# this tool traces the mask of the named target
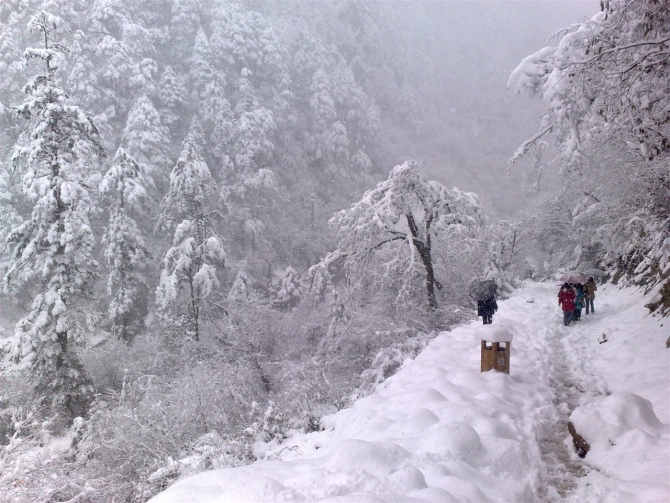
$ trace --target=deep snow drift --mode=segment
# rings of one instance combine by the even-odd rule
[[[326,501],[333,502],[435,501],[444,502],[591,501],[670,502],[670,453],[669,430],[670,351],[665,346],[670,320],[649,316],[641,291],[601,285],[595,302],[596,313],[569,327],[563,327],[555,283],[531,283],[501,303],[492,323],[513,333],[510,375],[494,371],[480,373],[480,342],[475,338],[480,321],[440,334],[414,361],[407,360],[399,372],[377,387],[373,394],[322,420],[323,432],[295,435],[266,453],[269,458],[244,467],[213,470],[183,479],[152,499],[151,503],[217,502]],[[575,454],[567,428],[569,418],[592,447],[583,460]]]

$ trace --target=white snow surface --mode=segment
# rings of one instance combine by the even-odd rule
[[[243,467],[219,469],[184,478],[149,501],[153,503],[240,502],[489,502],[565,501],[570,502],[670,502],[670,453],[669,430],[670,350],[665,347],[670,320],[649,315],[641,291],[609,285],[600,286],[595,301],[596,311],[570,327],[562,327],[562,314],[557,303],[557,287],[552,283],[528,283],[502,302],[491,326],[507,330],[514,335],[509,375],[495,371],[480,373],[480,343],[474,333],[482,329],[480,320],[438,335],[415,360],[406,360],[400,371],[378,386],[373,394],[355,402],[353,406],[322,419],[322,431],[308,434],[296,433],[266,454],[267,458]],[[569,418],[592,447],[583,460],[575,454],[567,428]]]
[[[513,339],[513,333],[509,330],[500,324],[492,324],[488,325],[483,325],[474,329],[474,338],[481,341],[496,342],[511,342]]]

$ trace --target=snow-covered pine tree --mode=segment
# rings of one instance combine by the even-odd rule
[[[234,172],[233,165],[230,155],[232,151],[233,132],[235,128],[235,123],[232,110],[229,102],[226,98],[224,90],[215,80],[206,85],[203,98],[198,103],[198,115],[203,125],[204,129],[211,132],[206,139],[209,146],[212,157],[216,159],[216,163],[219,167],[213,174],[218,179],[222,179],[226,175]]]
[[[94,63],[91,59],[92,53],[90,43],[85,33],[81,30],[77,30],[74,35],[69,55],[69,74],[67,77],[67,85],[71,96],[84,106],[95,106],[99,107],[104,103]]]
[[[203,98],[207,85],[214,80],[214,70],[211,65],[212,59],[212,55],[207,36],[202,28],[200,28],[196,37],[191,58],[191,81],[193,84],[193,91],[197,94],[199,98]]]
[[[328,146],[328,138],[330,130],[337,119],[337,112],[335,106],[335,102],[332,96],[331,84],[327,74],[323,69],[320,68],[314,72],[310,88],[311,94],[309,101],[310,109],[310,128],[311,136],[308,138],[307,149],[313,161],[318,161],[323,160],[327,155],[330,149]]]
[[[3,20],[0,24],[0,97],[4,100],[20,92],[22,79],[17,78],[22,75],[23,69],[23,63],[15,60],[18,50],[15,42],[17,34],[16,26],[12,26],[9,22]]]
[[[156,44],[160,39],[159,28],[147,26],[148,22],[142,23],[159,4],[158,2],[139,0],[132,2],[121,2],[114,0],[97,0],[86,7],[82,6],[87,24],[84,29],[90,41],[90,45],[95,51],[95,57],[92,61],[95,69],[92,73],[98,82],[95,87],[104,94],[105,100],[97,105],[106,110],[106,115],[110,117],[124,116],[131,107],[135,98],[144,94],[152,95],[156,94],[156,79],[158,72]]]
[[[206,304],[207,299],[219,285],[217,269],[224,266],[225,254],[222,241],[213,229],[212,219],[218,215],[218,188],[199,151],[203,142],[201,129],[198,120],[194,118],[189,132],[183,143],[182,152],[170,176],[170,188],[160,206],[159,226],[173,228],[175,222],[181,221],[175,228],[172,246],[167,252],[163,260],[163,269],[156,295],[160,313],[173,325],[179,325],[190,338],[199,341],[201,329],[201,313]]]
[[[163,121],[168,127],[174,128],[178,122],[183,110],[186,99],[186,91],[171,66],[167,66],[164,70],[159,83],[158,92],[158,100],[161,105],[160,114]]]
[[[332,276],[328,270],[327,264],[323,261],[314,265],[309,268],[305,279],[306,287],[307,292],[313,297],[315,307],[317,307],[319,303],[325,300],[327,291],[332,288]]]
[[[141,96],[135,103],[127,118],[122,140],[122,145],[129,155],[133,157],[140,166],[149,188],[155,185],[159,190],[167,186],[168,170],[171,163],[170,158],[170,141],[168,129],[162,125],[160,116],[150,99],[146,96]]]
[[[195,39],[199,30],[203,13],[203,2],[200,0],[175,0],[172,4],[172,17],[170,23],[169,31],[172,42],[172,59],[179,63],[185,63],[192,54]]]
[[[242,303],[246,302],[249,296],[250,284],[251,280],[241,268],[237,274],[228,294],[228,302],[233,303],[237,302]]]
[[[26,60],[42,60],[44,71],[30,79],[24,90],[29,96],[23,104],[14,108],[17,114],[29,121],[29,129],[16,145],[13,156],[17,168],[22,169],[23,189],[26,196],[35,203],[31,216],[9,234],[8,241],[14,244],[13,256],[5,280],[7,285],[28,282],[40,285],[29,312],[16,326],[17,343],[12,354],[29,373],[34,382],[37,401],[49,409],[63,413],[66,417],[84,414],[91,391],[90,383],[72,347],[77,331],[77,309],[75,301],[88,293],[97,265],[93,257],[94,238],[89,221],[89,214],[93,206],[86,181],[92,166],[103,153],[96,128],[86,113],[70,102],[65,92],[55,84],[55,73],[63,57],[64,47],[53,40],[54,31],[62,20],[41,10],[31,19],[30,28],[40,33],[43,47],[26,49]]]
[[[327,331],[327,336],[331,339],[341,334],[346,331],[351,321],[351,317],[345,301],[336,290],[332,290],[330,304],[331,310],[329,324]],[[324,340],[323,345],[327,344],[327,340]]]
[[[250,186],[247,180],[256,176],[257,170],[267,163],[275,147],[272,141],[272,136],[276,129],[272,111],[259,105],[254,89],[250,81],[251,72],[245,68],[241,72],[238,81],[239,98],[234,108],[236,129],[233,133],[234,141],[232,145],[232,156],[235,171],[230,182],[236,192],[244,196]]]
[[[475,194],[463,192],[456,188],[449,190],[438,182],[427,180],[420,170],[420,162],[408,161],[392,169],[388,179],[364,194],[362,198],[349,209],[341,211],[332,218],[330,223],[338,235],[340,253],[345,256],[345,267],[350,278],[359,277],[359,281],[369,273],[371,262],[377,254],[388,252],[383,268],[386,274],[395,274],[401,281],[397,299],[404,298],[417,288],[415,279],[422,278],[429,309],[434,310],[438,307],[435,288],[442,288],[434,273],[433,238],[468,237],[481,225],[484,215]]]
[[[259,237],[265,227],[260,215],[261,203],[261,197],[264,189],[269,190],[277,190],[277,185],[274,179],[274,175],[272,171],[265,168],[261,168],[252,176],[248,177],[245,181],[245,185],[247,189],[256,191],[255,204],[250,210],[250,214],[244,225],[246,232],[251,236],[251,255],[255,253]]]
[[[11,253],[11,248],[5,240],[5,239],[12,229],[16,227],[21,223],[21,219],[14,207],[14,195],[10,187],[10,174],[8,169],[4,165],[0,163],[0,274],[4,275],[7,270]]]
[[[274,303],[275,305],[283,307],[289,312],[298,305],[303,296],[302,287],[300,283],[300,278],[297,272],[289,265],[285,270],[281,280],[280,288],[277,293],[277,297]]]
[[[100,83],[104,85],[109,91],[107,95],[111,100],[117,110],[127,110],[125,105],[126,97],[129,93],[129,79],[127,78],[133,70],[133,64],[132,57],[129,53],[129,49],[124,42],[110,35],[105,35],[99,40],[95,46],[95,53],[98,59],[101,63],[97,69]]]
[[[345,111],[341,120],[345,124],[348,137],[347,142],[350,147],[350,151],[365,155],[363,151],[376,142],[380,127],[378,111],[372,99],[367,95],[356,81],[351,66],[343,59],[338,62],[332,76],[332,94],[338,109]],[[355,158],[357,168],[362,163]]]
[[[100,193],[113,200],[109,209],[109,224],[102,239],[106,246],[104,254],[109,272],[108,279],[108,292],[111,297],[108,313],[115,336],[129,344],[143,328],[143,319],[147,306],[148,289],[146,275],[150,254],[145,245],[140,229],[132,215],[137,214],[142,210],[147,197],[138,163],[121,148],[118,148],[113,164],[104,177],[100,185]]]
[[[4,275],[9,266],[11,253],[11,246],[6,242],[6,238],[11,231],[21,223],[21,219],[13,205],[15,198],[10,187],[9,174],[4,166],[0,165],[0,205],[1,209],[0,214],[0,274]]]

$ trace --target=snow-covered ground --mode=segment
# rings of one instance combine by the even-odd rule
[[[414,361],[407,360],[399,372],[377,387],[373,394],[322,420],[323,432],[294,435],[275,450],[269,458],[247,466],[214,470],[185,478],[152,499],[152,503],[284,501],[375,502],[403,501],[476,502],[564,501],[573,502],[670,502],[670,351],[665,346],[670,320],[648,315],[641,291],[601,285],[595,302],[596,312],[572,326],[564,328],[557,300],[558,287],[552,283],[531,283],[501,303],[492,323],[513,333],[510,375],[494,371],[480,373],[480,343],[475,337],[480,321],[440,334]],[[566,426],[569,419],[592,447],[583,460],[576,455]]]

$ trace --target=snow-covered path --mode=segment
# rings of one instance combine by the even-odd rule
[[[596,314],[570,327],[563,327],[556,297],[557,288],[553,283],[530,284],[501,304],[493,323],[514,333],[510,375],[496,372],[479,373],[479,341],[473,337],[479,321],[441,334],[413,361],[406,361],[400,371],[377,387],[373,394],[322,421],[323,431],[292,436],[268,459],[243,467],[216,470],[185,478],[154,498],[152,502],[330,501],[380,502],[384,501],[497,502],[536,501],[669,501],[668,397],[670,360],[665,347],[663,320],[646,315],[641,292],[602,287],[596,300]],[[592,451],[581,461],[572,450],[566,425],[574,408],[593,443]],[[599,345],[604,333],[609,341]],[[652,409],[637,394],[651,402]]]
[[[540,501],[550,501],[565,498],[576,487],[577,481],[589,468],[574,455],[572,444],[568,437],[567,426],[571,412],[578,406],[592,401],[597,397],[606,393],[605,383],[595,372],[590,363],[591,353],[584,342],[593,340],[592,333],[600,315],[587,316],[583,313],[581,321],[565,328],[562,323],[562,315],[557,305],[556,288],[553,284],[539,284],[504,303],[504,312],[524,309],[524,301],[527,310],[533,313],[525,322],[526,327],[534,334],[526,340],[529,351],[537,361],[538,381],[548,384],[542,395],[552,398],[530,413],[534,416],[538,429],[538,440],[542,459],[545,465],[538,495]]]

